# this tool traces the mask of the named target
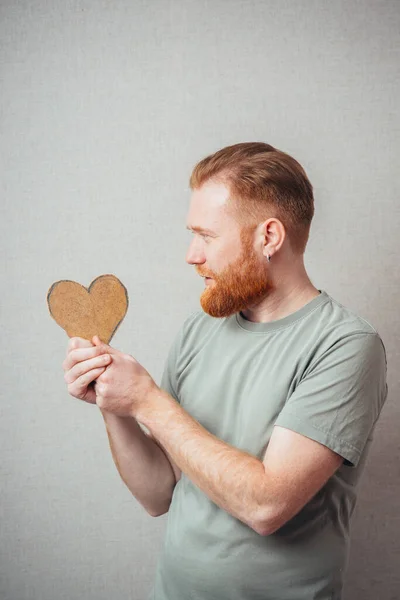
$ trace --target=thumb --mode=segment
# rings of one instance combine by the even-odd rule
[[[99,336],[95,335],[92,339],[92,343],[96,346],[98,346],[103,348],[105,353],[114,354],[118,353],[117,352],[116,350],[101,340],[100,340]]]

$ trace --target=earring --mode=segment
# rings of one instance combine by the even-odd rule
[[[267,258],[268,262],[270,262],[271,258],[269,254],[268,253]]]

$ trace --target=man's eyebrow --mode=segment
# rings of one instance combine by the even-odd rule
[[[204,233],[212,235],[216,235],[216,233],[208,229],[203,228],[195,226],[192,227],[188,226],[187,225],[186,229],[200,233]]]

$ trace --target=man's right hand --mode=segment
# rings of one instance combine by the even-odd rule
[[[64,372],[64,376],[69,394],[76,398],[80,399],[92,404],[96,404],[96,394],[92,382],[103,373],[106,368],[112,361],[110,355],[104,355],[104,350],[94,345],[89,341],[85,339],[77,337],[72,337],[68,344],[66,357],[62,365]]]

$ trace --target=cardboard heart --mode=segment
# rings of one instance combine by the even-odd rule
[[[81,337],[91,341],[93,335],[98,335],[101,340],[108,344],[125,316],[128,306],[128,291],[118,278],[110,273],[100,276],[93,280],[88,288],[76,282],[68,280],[56,281],[50,288],[47,295],[47,303],[51,315],[58,324],[65,330],[69,337]]]

